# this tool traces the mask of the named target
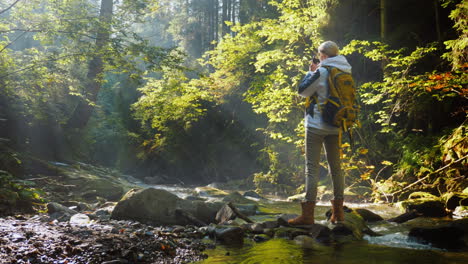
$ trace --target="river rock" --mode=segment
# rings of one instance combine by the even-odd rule
[[[231,220],[235,219],[237,215],[236,214],[231,208],[231,207],[226,204],[221,207],[221,208],[217,213],[215,218],[217,223],[219,223],[221,224],[230,220]]]
[[[280,227],[275,229],[274,236],[275,238],[279,238],[292,239],[299,235],[308,235],[309,233],[307,230],[299,228],[291,227]]]
[[[409,199],[400,203],[403,208],[408,212],[415,210],[423,216],[430,217],[443,217],[447,215],[447,211],[445,209],[445,205],[440,199],[420,198],[414,199]]]
[[[294,238],[294,242],[304,248],[318,251],[324,251],[329,250],[328,247],[325,246],[321,244],[315,239],[309,236],[305,235],[299,235]]]
[[[208,223],[215,222],[216,213],[222,205],[214,203],[205,203],[201,201],[190,201],[184,200],[169,192],[161,189],[148,188],[142,190],[134,189],[128,192],[116,205],[110,218],[118,220],[133,220],[145,223],[157,225],[184,225],[193,223],[186,218],[180,216],[188,215],[193,216],[203,222]],[[182,214],[179,212],[187,212],[187,214]]]
[[[251,200],[246,198],[243,196],[238,192],[234,192],[232,193],[231,193],[222,199],[222,201],[226,202],[230,202],[238,204],[252,204],[254,201]]]
[[[264,221],[266,222],[262,222],[262,224],[264,227],[265,228],[271,229],[272,228],[277,228],[279,226],[278,221]]]
[[[246,197],[250,197],[258,199],[264,199],[264,198],[254,191],[251,190],[249,191],[244,192],[243,196]]]
[[[247,216],[251,216],[256,214],[258,209],[258,206],[255,204],[235,204],[236,208],[243,214]]]
[[[270,239],[270,237],[268,235],[264,234],[258,234],[254,236],[253,239],[254,241],[259,243],[260,242],[264,242]]]
[[[77,214],[78,212],[67,207],[61,204],[54,202],[50,202],[52,203],[47,204],[47,210],[50,218],[52,219],[56,219],[59,221],[64,221],[62,222],[69,221],[71,217],[71,216]]]
[[[90,223],[90,218],[85,214],[84,214],[79,213],[74,215],[69,219],[70,224],[79,225],[86,225]]]
[[[49,214],[56,213],[66,213],[72,215],[76,214],[78,212],[67,207],[61,204],[54,202],[52,202],[47,204],[47,211]]]
[[[214,188],[212,187],[207,186],[203,187],[199,187],[195,188],[195,192],[200,196],[205,197],[224,197],[229,195],[228,193],[219,189]]]
[[[242,228],[234,226],[228,227],[223,227],[217,227],[215,230],[215,238],[222,242],[229,245],[234,244],[242,244],[244,237],[244,231]]]
[[[260,234],[264,232],[265,226],[264,227],[263,223],[245,223],[247,224],[242,224],[241,227],[242,228],[246,231],[258,234]]]
[[[384,220],[381,216],[367,209],[361,208],[359,208],[354,210],[358,213],[366,222],[375,222]]]
[[[356,211],[352,210],[351,211],[345,210],[345,222],[339,223],[331,230],[332,236],[334,240],[341,243],[351,241],[358,241],[363,239],[363,235],[366,234],[373,236],[377,236],[380,235],[370,229],[366,224],[364,220]]]
[[[287,201],[294,202],[301,201],[305,200],[305,193],[301,193],[301,194],[294,195],[287,198]]]
[[[445,227],[429,228],[412,228],[407,236],[411,239],[414,239],[420,241],[431,244],[432,246],[453,251],[458,251],[466,248],[467,246],[463,240],[465,233],[461,228],[454,226],[443,226]]]
[[[468,194],[464,193],[448,193],[450,194],[446,194],[444,197],[446,201],[446,207],[447,209],[452,211],[456,209],[456,207],[461,206],[468,206]]]

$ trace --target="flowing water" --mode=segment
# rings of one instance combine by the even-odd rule
[[[268,241],[257,243],[245,238],[243,246],[230,246],[218,244],[216,248],[205,250],[209,258],[197,264],[238,264],[301,264],[331,263],[336,264],[409,264],[427,264],[438,263],[443,264],[468,263],[468,252],[449,252],[415,241],[409,240],[407,235],[410,228],[414,226],[425,227],[436,226],[450,220],[446,219],[419,218],[400,224],[383,221],[368,225],[373,230],[383,235],[376,237],[364,236],[364,240],[360,242],[353,242],[316,249],[305,249],[293,241],[284,239],[272,239]],[[298,204],[272,198],[266,202],[260,202],[258,210],[265,214],[249,217],[255,221],[275,220],[280,213],[297,214],[301,211]],[[366,204],[347,204],[352,208],[366,208],[387,219],[397,216],[402,213],[396,208],[388,205]],[[331,207],[327,204],[318,203],[315,213],[316,223],[328,225],[324,213]],[[192,193],[194,189],[172,186],[154,186],[154,187],[168,190],[183,198]]]

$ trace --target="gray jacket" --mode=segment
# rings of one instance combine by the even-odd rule
[[[319,105],[323,105],[325,103],[328,96],[328,70],[323,66],[328,66],[335,67],[343,71],[351,73],[351,66],[343,55],[340,55],[328,58],[324,60],[319,64],[319,68],[314,72],[309,71],[299,85],[298,94],[304,97],[309,97],[315,94],[317,95],[318,103],[313,108],[313,112],[305,115],[305,127],[314,128],[318,134],[324,135],[333,134],[339,134],[339,128],[327,124],[323,122],[321,114],[319,110]]]

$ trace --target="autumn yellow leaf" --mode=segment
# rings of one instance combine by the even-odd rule
[[[358,152],[360,152],[358,153],[364,155],[368,153],[369,150],[365,148],[361,148],[361,150],[360,148]]]

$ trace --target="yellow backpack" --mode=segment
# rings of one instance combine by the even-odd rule
[[[331,67],[325,66],[329,74],[328,80],[329,88],[329,94],[326,102],[321,111],[324,122],[334,126],[339,127],[344,131],[348,131],[353,125],[358,123],[357,116],[359,109],[356,98],[356,88],[351,74],[343,71],[335,67]]]

